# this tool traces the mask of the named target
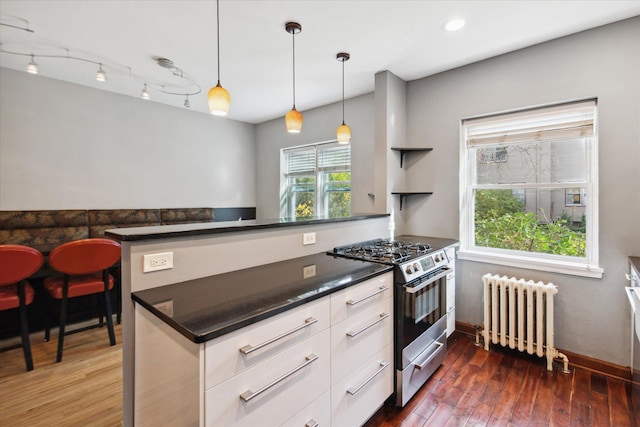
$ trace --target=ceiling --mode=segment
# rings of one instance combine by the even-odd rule
[[[232,94],[229,118],[250,123],[257,123],[283,116],[292,107],[292,37],[284,28],[286,21],[296,21],[302,25],[302,32],[295,36],[296,64],[296,108],[302,111],[341,100],[341,63],[336,60],[337,52],[349,52],[352,58],[345,64],[345,97],[349,98],[374,91],[374,74],[387,69],[407,82],[416,79],[597,26],[640,15],[640,0],[503,1],[301,0],[274,1],[262,0],[220,0],[220,48],[221,84]],[[120,1],[0,0],[0,40],[4,51],[35,55],[40,75],[139,98],[144,82],[148,84],[151,100],[184,109],[185,95],[165,95],[161,90],[183,94],[201,89],[201,93],[189,96],[190,110],[207,113],[206,92],[217,83],[216,30],[216,1],[172,1],[134,0]],[[0,66],[24,71],[30,56],[1,53]],[[444,22],[455,17],[466,19],[466,26],[457,32],[446,32],[442,29]],[[176,77],[168,69],[160,67],[154,58],[168,58],[183,71],[183,78]],[[98,62],[102,62],[108,78],[103,84],[94,80]],[[41,57],[37,55],[72,56],[83,60]],[[29,27],[31,33],[10,26]]]

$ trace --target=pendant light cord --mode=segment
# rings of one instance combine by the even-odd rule
[[[295,99],[296,95],[295,90],[295,31],[292,32],[293,60],[293,109],[295,109]]]
[[[343,59],[342,64],[342,116],[343,120],[342,125],[346,124],[345,123],[344,119],[345,113],[345,103],[344,84],[344,63],[345,61]]]
[[[217,0],[216,2],[217,10],[216,8],[217,28],[217,61],[218,81],[218,85],[220,85],[220,31],[219,10],[219,0]]]

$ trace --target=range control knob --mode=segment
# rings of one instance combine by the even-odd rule
[[[413,266],[414,271],[417,272],[419,271],[419,267],[417,263],[414,263]]]
[[[408,265],[406,268],[406,273],[408,274],[412,274],[413,272],[411,265]]]
[[[435,262],[440,262],[440,257],[437,253],[434,258],[435,258]]]

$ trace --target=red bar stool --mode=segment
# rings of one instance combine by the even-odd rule
[[[43,263],[43,256],[40,251],[27,246],[6,244],[0,246],[0,310],[18,308],[19,312],[22,340],[22,344],[26,365],[28,371],[34,370],[30,344],[26,306],[32,303],[34,296],[34,290],[26,279],[40,269]]]
[[[65,275],[48,277],[44,281],[44,287],[51,298],[61,300],[60,313],[60,321],[56,362],[61,362],[65,331],[68,299],[88,295],[102,293],[104,297],[104,302],[110,345],[116,345],[113,325],[110,292],[114,285],[114,278],[107,270],[121,258],[121,248],[119,243],[110,239],[98,238],[90,238],[62,244],[50,252],[48,259],[49,265],[55,270]],[[49,340],[50,327],[48,319],[45,326],[45,341]]]

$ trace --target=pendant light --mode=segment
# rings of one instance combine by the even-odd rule
[[[342,63],[342,123],[337,129],[337,139],[340,144],[349,144],[351,137],[351,131],[349,127],[345,124],[344,115],[345,108],[344,81],[344,62],[350,59],[349,53],[342,52],[337,54],[336,59]]]
[[[141,92],[141,98],[145,100],[149,100],[150,98],[149,91],[148,93],[147,87],[147,83],[144,83],[144,86],[142,91]]]
[[[302,127],[303,117],[301,113],[296,110],[295,103],[295,34],[301,33],[301,24],[294,22],[289,22],[285,24],[285,28],[288,33],[292,34],[293,46],[293,108],[285,115],[286,128],[289,133],[300,133]]]
[[[208,95],[208,103],[211,114],[219,116],[226,116],[228,113],[230,105],[230,96],[227,90],[222,87],[220,83],[220,35],[219,12],[219,0],[216,0],[216,7],[217,29],[217,58],[218,62],[217,64],[218,78],[217,85],[209,90]]]

